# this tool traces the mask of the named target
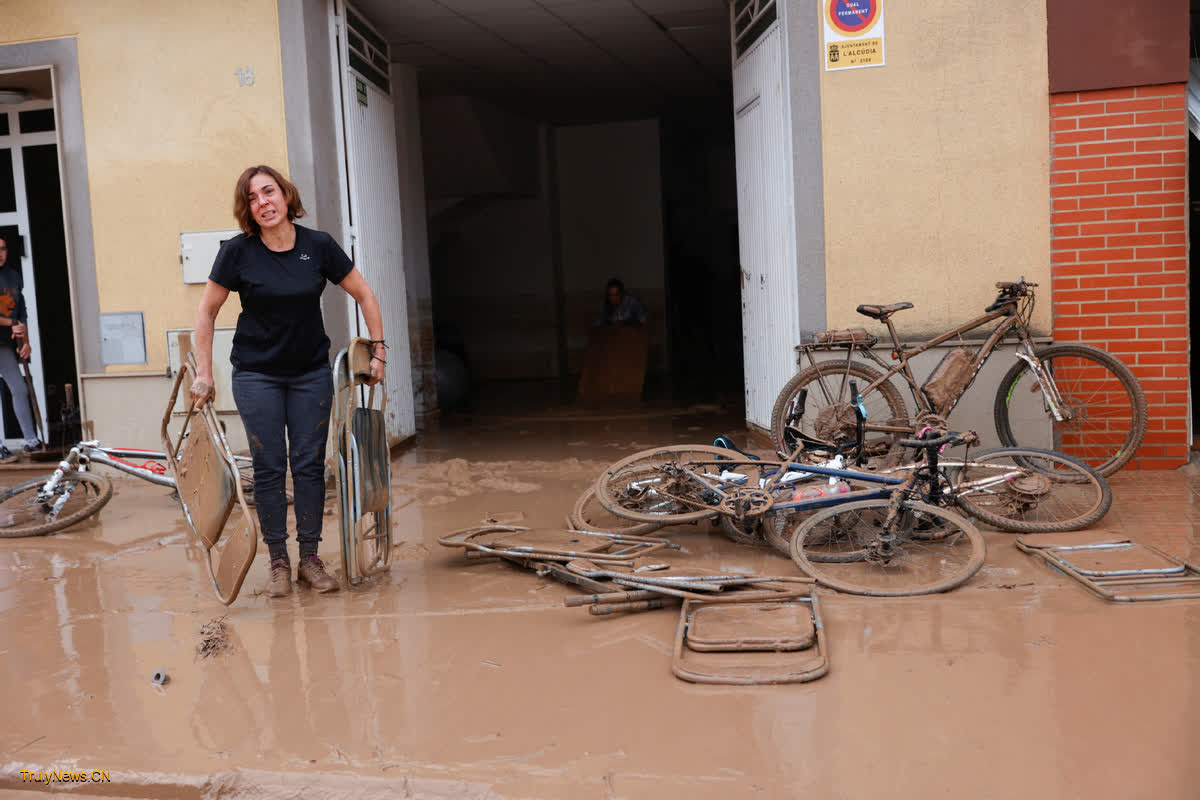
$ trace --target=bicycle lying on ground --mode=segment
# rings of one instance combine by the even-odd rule
[[[97,441],[83,441],[73,446],[50,476],[31,479],[0,491],[0,539],[44,535],[66,528],[98,512],[112,498],[113,486],[106,476],[91,471],[92,465],[101,464],[158,485],[175,488],[175,481],[167,472],[165,452],[131,448],[105,448]],[[239,463],[243,486],[252,490],[253,482],[249,457],[236,457]],[[134,463],[128,459],[143,459],[141,464]]]
[[[1057,344],[1036,348],[1028,324],[1034,308],[1034,283],[1021,281],[996,283],[1000,294],[981,316],[910,349],[902,346],[891,318],[895,312],[913,307],[911,303],[858,306],[857,312],[885,323],[893,343],[892,358],[900,363],[890,367],[871,350],[878,340],[864,329],[819,332],[812,343],[796,347],[801,370],[779,391],[771,416],[771,437],[780,456],[800,447],[831,452],[854,452],[860,456],[886,456],[894,463],[899,460],[900,438],[913,436],[918,430],[917,418],[932,413],[947,418],[985,363],[1005,337],[1017,337],[1017,361],[1002,378],[992,407],[998,439],[1007,446],[1039,445],[1048,421],[1053,449],[1080,459],[1107,477],[1131,460],[1147,431],[1147,405],[1141,386],[1128,367],[1107,352],[1083,344]],[[913,357],[958,336],[961,345],[944,357],[924,384],[918,385],[909,362]],[[998,319],[998,325],[981,344],[964,342],[961,335]],[[899,375],[910,388],[918,412],[910,417],[901,393],[890,380]],[[845,350],[845,358],[817,361],[814,352]],[[882,371],[852,358],[857,354],[875,363]]]
[[[846,468],[840,455],[823,463],[804,463],[797,460],[806,453],[798,447],[790,460],[768,462],[734,449],[696,445],[667,446],[640,452],[615,463],[602,473],[595,486],[595,498],[609,513],[638,522],[669,526],[718,517],[725,534],[736,541],[752,543],[763,537],[786,556],[792,556],[793,539],[809,521],[809,513],[832,507],[875,508],[902,489],[923,505],[923,519],[953,517],[947,524],[960,525],[962,518],[945,510],[954,505],[974,518],[1003,530],[1018,532],[1062,532],[1089,527],[1105,515],[1112,503],[1111,490],[1103,476],[1081,462],[1063,454],[1031,448],[1004,448],[978,453],[972,458],[929,456],[930,442],[901,440],[903,447],[920,447],[927,453],[922,460],[890,469],[872,470]],[[974,434],[953,434],[936,440],[937,446],[974,443]]]
[[[938,460],[941,446],[974,443],[974,434],[949,434],[933,440],[903,440],[903,446],[923,449],[925,458],[894,473],[843,469],[840,458],[825,464],[752,460],[726,448],[676,445],[638,453],[609,467],[596,483],[596,497],[609,511],[629,519],[679,524],[721,515],[733,519],[735,528],[749,535],[755,522],[769,512],[776,518],[761,526],[768,532],[781,517],[784,521],[775,531],[785,533],[797,525],[792,540],[781,546],[810,576],[836,589],[886,597],[948,590],[964,581],[982,565],[985,543],[973,524],[947,507],[956,504],[969,513],[980,513],[1012,530],[1062,531],[1082,528],[1104,515],[1112,501],[1108,483],[1092,469],[1063,455],[1024,448],[1005,449],[999,457],[970,460]],[[1005,498],[1014,482],[1034,501],[1068,489],[1080,495],[1044,519],[1031,519]],[[838,577],[844,566],[828,567],[824,564],[857,564],[852,581]],[[843,484],[841,491],[823,491],[822,477]],[[795,539],[805,542],[797,558]],[[809,554],[819,567],[811,568],[805,559]],[[833,529],[821,522],[833,517]]]

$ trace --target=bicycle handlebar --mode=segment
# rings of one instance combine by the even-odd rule
[[[973,444],[978,441],[978,436],[974,432],[968,431],[963,433],[949,432],[939,437],[931,439],[903,439],[898,442],[902,447],[915,448],[939,448],[946,445]]]
[[[1000,293],[994,302],[985,309],[985,313],[991,313],[1004,307],[1015,303],[1017,299],[1032,294],[1030,290],[1039,284],[1028,282],[1022,277],[1018,282],[999,282],[995,284]]]

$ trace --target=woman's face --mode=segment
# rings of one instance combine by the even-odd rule
[[[262,230],[276,227],[286,221],[288,212],[286,197],[276,182],[270,175],[261,173],[251,178],[248,189],[249,207],[252,217]]]

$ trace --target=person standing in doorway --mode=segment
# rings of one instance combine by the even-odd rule
[[[299,555],[297,582],[320,592],[337,591],[339,582],[328,573],[318,554],[323,522],[325,448],[333,391],[329,359],[330,341],[324,329],[320,299],[327,282],[335,284],[356,299],[367,325],[373,350],[371,363],[372,385],[385,377],[386,349],[378,300],[362,274],[329,234],[295,224],[305,213],[297,188],[273,167],[262,165],[247,168],[236,181],[233,212],[243,233],[221,245],[200,302],[195,323],[195,347],[198,371],[191,390],[197,403],[213,395],[212,344],[216,316],[231,291],[238,291],[243,309],[238,319],[231,353],[233,395],[249,440],[254,471],[256,508],[263,538],[271,556],[267,594],[277,598],[291,592],[291,569],[287,546],[285,476],[290,464]]]
[[[8,264],[9,242],[6,234],[0,231],[0,375],[10,392],[14,409],[25,441],[24,452],[28,454],[40,451],[43,446],[34,423],[29,395],[19,363],[29,361],[31,353],[27,325],[27,312],[23,292],[23,278],[18,257],[13,259],[13,264]],[[0,441],[0,463],[11,463],[19,459]]]

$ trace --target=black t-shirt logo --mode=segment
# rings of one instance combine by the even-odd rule
[[[310,260],[310,256],[306,253],[300,253],[299,258],[301,260],[306,260],[304,261]]]

